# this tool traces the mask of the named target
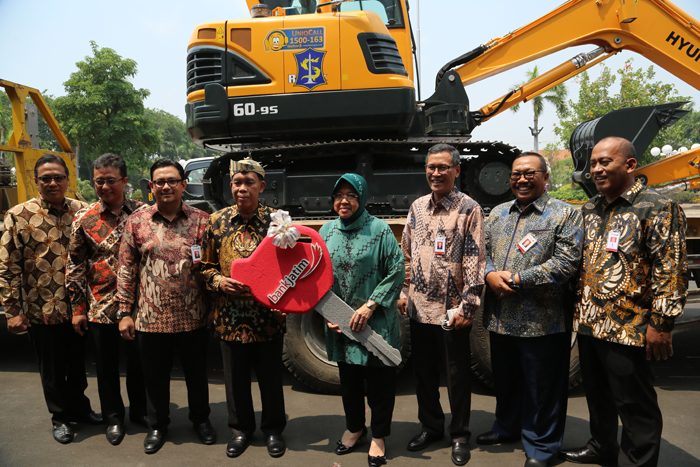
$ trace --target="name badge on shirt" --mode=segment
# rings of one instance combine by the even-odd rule
[[[192,257],[193,263],[197,264],[197,263],[201,262],[201,246],[197,245],[192,245],[191,248]]]
[[[446,237],[444,236],[437,236],[435,240],[435,254],[442,255],[446,254]]]
[[[618,252],[619,241],[621,233],[618,231],[610,231],[608,235],[606,247],[606,251],[614,252]]]
[[[524,253],[528,251],[536,242],[537,244],[537,240],[532,233],[528,233],[517,245],[518,248]]]

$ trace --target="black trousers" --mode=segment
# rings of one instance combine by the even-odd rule
[[[261,429],[266,436],[281,434],[286,426],[286,419],[282,380],[282,359],[283,337],[266,342],[243,343],[220,340],[223,360],[225,386],[228,414],[228,424],[235,436],[243,434],[249,437],[254,433],[256,426],[251,390],[251,370],[255,370],[260,391],[262,407]]]
[[[102,414],[107,425],[124,424],[125,416],[125,409],[121,393],[119,365],[119,355],[120,341],[123,341],[126,352],[126,384],[130,407],[130,418],[135,418],[147,415],[147,407],[144,377],[135,341],[126,341],[122,339],[118,329],[118,324],[105,324],[88,322],[89,333],[94,343],[98,389]]]
[[[33,324],[28,330],[38,363],[42,386],[46,403],[54,424],[66,424],[91,412],[90,401],[84,392],[88,385],[85,370],[84,358],[85,337],[78,334],[74,331],[70,322],[59,324],[46,325],[40,324]]]
[[[363,429],[365,425],[365,405],[364,401],[365,389],[365,382],[367,389],[367,401],[371,411],[371,430],[373,438],[383,438],[390,435],[391,422],[395,403],[395,391],[396,369],[391,367],[368,366],[356,365],[338,362],[342,398],[346,419],[346,428],[351,432],[355,433]]]
[[[169,413],[170,391],[170,377],[173,365],[174,350],[178,351],[185,378],[188,396],[189,418],[194,425],[208,421],[210,412],[206,358],[208,334],[207,328],[201,328],[193,331],[176,333],[162,333],[136,332],[136,340],[143,368],[146,391],[149,423],[152,430],[166,430],[170,423]]]
[[[516,337],[490,332],[490,338],[493,375],[497,403],[496,410],[496,420],[493,426],[494,433],[507,438],[516,438],[521,437],[527,457],[547,462],[555,456],[560,449],[563,438],[567,411],[568,381],[571,334],[567,332],[538,337]]]
[[[654,380],[650,362],[646,360],[645,348],[624,345],[608,342],[588,336],[579,335],[579,349],[583,383],[590,415],[590,427],[592,438],[588,444],[589,449],[602,455],[618,455],[618,466],[657,466],[663,422],[653,384]],[[622,432],[621,443],[617,443],[618,415],[622,423]]]
[[[466,438],[467,443],[471,435],[469,429],[471,402],[470,350],[469,335],[471,327],[446,331],[439,325],[418,323],[411,318],[410,323],[413,365],[415,372],[416,393],[419,410],[418,417],[424,431],[440,436],[444,433],[445,416],[439,399],[440,367],[445,369],[447,377],[447,388],[452,417],[450,425],[450,435],[453,439]]]

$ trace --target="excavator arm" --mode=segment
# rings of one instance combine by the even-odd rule
[[[531,99],[588,68],[623,50],[629,50],[640,54],[700,90],[700,33],[699,22],[669,1],[661,0],[569,0],[554,10],[529,24],[502,37],[496,38],[445,65],[436,76],[438,84],[446,72],[454,68],[465,86],[570,47],[594,44],[596,49],[586,54],[580,54],[516,90],[497,99],[473,113],[478,124],[517,104]]]

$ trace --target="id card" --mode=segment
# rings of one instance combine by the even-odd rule
[[[446,252],[446,237],[442,236],[437,236],[435,240],[435,254],[440,255],[444,255]]]
[[[610,231],[607,238],[606,251],[613,252],[618,252],[619,241],[621,233],[618,231]]]
[[[197,264],[197,263],[201,262],[201,246],[197,245],[192,245],[191,247],[191,251],[193,263]]]
[[[528,233],[517,245],[518,248],[524,253],[528,251],[536,242],[537,244],[537,240],[532,233]]]

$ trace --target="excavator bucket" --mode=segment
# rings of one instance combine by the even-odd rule
[[[622,109],[611,112],[602,117],[579,124],[572,134],[570,141],[570,148],[575,170],[571,178],[582,187],[589,197],[595,196],[598,192],[590,173],[590,159],[593,148],[599,141],[607,137],[615,136],[627,139],[634,145],[637,154],[641,155],[647,148],[662,128],[671,126],[690,111],[680,109],[687,101],[656,105]]]

